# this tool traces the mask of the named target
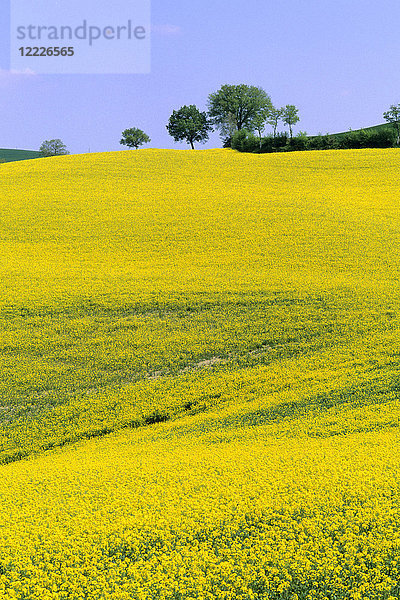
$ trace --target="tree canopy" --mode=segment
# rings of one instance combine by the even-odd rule
[[[289,126],[290,136],[291,140],[293,136],[292,130],[292,126],[297,123],[300,119],[298,115],[298,109],[293,105],[286,105],[283,109],[282,116],[282,120],[285,124]]]
[[[400,104],[396,105],[391,105],[388,111],[384,112],[383,116],[388,123],[392,124],[396,132],[397,136],[396,144],[399,144],[400,140]]]
[[[39,149],[43,157],[46,157],[60,155],[65,155],[70,154],[66,147],[64,143],[59,139],[53,139],[51,140],[45,140],[41,145]]]
[[[185,140],[190,144],[192,149],[194,149],[194,142],[199,142],[203,143],[207,141],[209,137],[209,132],[212,131],[212,124],[206,112],[200,112],[198,108],[194,105],[187,106],[185,105],[178,110],[173,112],[166,127],[170,135],[177,141]]]
[[[130,128],[122,131],[122,139],[120,140],[120,144],[127,145],[128,147],[132,147],[137,148],[145,143],[149,143],[151,140],[148,135],[141,130],[137,128]]]
[[[266,122],[273,127],[273,136],[275,139],[276,135],[276,132],[279,120],[280,120],[284,112],[284,108],[277,108],[273,107],[269,112],[269,113],[267,117]]]
[[[244,84],[236,85],[231,85],[225,84],[216,92],[209,95],[208,102],[209,115],[212,119],[214,124],[220,129],[221,134],[225,135],[228,129],[232,130],[232,125],[237,132],[243,129],[251,131],[260,126],[260,119],[265,120],[269,112],[273,107],[270,96],[260,87],[250,86]]]

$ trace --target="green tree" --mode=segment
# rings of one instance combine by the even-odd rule
[[[141,130],[137,128],[132,128],[122,131],[122,138],[119,143],[121,144],[138,149],[138,147],[142,145],[151,141],[148,135]]]
[[[258,133],[259,141],[259,146],[261,149],[262,143],[262,136],[266,122],[271,110],[270,108],[266,108],[259,111],[259,112],[253,120],[252,123],[254,131]]]
[[[272,107],[272,108],[269,112],[266,122],[273,127],[273,134],[274,140],[276,136],[276,132],[279,120],[280,120],[284,112],[284,108],[278,108]]]
[[[292,130],[292,126],[298,122],[300,120],[298,116],[298,109],[293,105],[286,105],[283,109],[282,118],[283,122],[287,125],[289,126],[290,135],[290,139],[292,139],[293,135]]]
[[[231,113],[228,113],[225,121],[220,127],[220,133],[224,143],[224,147],[231,147],[232,140],[235,134],[238,130],[237,129],[235,115]]]
[[[185,105],[178,110],[173,112],[166,127],[170,135],[177,141],[185,140],[190,144],[192,149],[194,149],[194,142],[199,142],[203,143],[207,141],[209,137],[209,132],[212,131],[212,124],[206,112],[200,112],[198,108],[194,105],[187,106]]]
[[[244,129],[235,132],[231,144],[231,148],[243,152],[251,152],[256,151],[259,146],[259,139],[252,133]]]
[[[399,126],[400,118],[400,104],[396,105],[391,105],[388,111],[384,112],[383,115],[386,121],[392,125],[396,132],[396,144],[399,145],[400,141],[400,124]]]
[[[250,133],[254,131],[262,118],[268,111],[272,109],[272,103],[270,97],[262,88],[243,84],[237,85],[231,85],[225,84],[216,92],[209,95],[208,102],[209,115],[222,134],[226,133],[226,128],[233,125],[236,131],[247,129]]]
[[[69,154],[69,153],[64,143],[59,139],[54,139],[50,140],[46,140],[40,145],[39,151],[43,157],[47,157],[59,155],[65,155]]]

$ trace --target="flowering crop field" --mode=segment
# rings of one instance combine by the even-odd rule
[[[147,150],[68,156],[0,165],[0,600],[395,600],[400,597],[400,252],[400,151],[370,149],[259,155],[240,154],[230,150],[183,151]]]

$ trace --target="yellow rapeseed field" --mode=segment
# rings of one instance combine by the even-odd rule
[[[400,596],[400,283],[400,151],[370,149],[253,155],[226,150],[189,151],[145,150],[49,158],[0,165],[0,600],[397,600]]]

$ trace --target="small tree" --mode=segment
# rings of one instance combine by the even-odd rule
[[[223,140],[223,147],[231,147],[232,140],[236,132],[238,131],[237,128],[235,115],[232,113],[228,113],[224,122],[220,126],[220,130],[221,136]]]
[[[43,157],[47,157],[59,155],[65,155],[70,154],[66,147],[64,143],[59,139],[53,139],[51,140],[47,140],[42,143],[39,150]]]
[[[387,111],[382,114],[386,121],[392,125],[396,132],[396,144],[399,145],[400,139],[400,127],[399,123],[400,119],[400,104],[396,105],[391,105],[388,111]]]
[[[151,141],[148,135],[141,130],[137,128],[132,128],[122,131],[122,138],[119,143],[130,147],[134,147],[136,150],[140,146]]]
[[[190,144],[192,149],[194,149],[194,142],[199,142],[203,143],[207,141],[209,137],[209,132],[212,131],[212,124],[208,117],[206,112],[200,112],[198,108],[194,105],[187,106],[185,105],[178,110],[173,112],[166,127],[170,135],[177,141],[185,140]]]
[[[292,139],[293,135],[292,130],[292,126],[298,122],[300,120],[298,116],[298,109],[293,105],[286,105],[283,109],[282,118],[283,122],[287,125],[289,126],[290,135],[290,139]]]
[[[273,107],[269,112],[266,122],[273,127],[273,136],[275,140],[276,134],[276,132],[278,123],[282,116],[284,112],[284,108],[277,108]]]
[[[262,143],[262,135],[265,125],[267,119],[269,115],[271,109],[270,109],[265,108],[260,110],[254,118],[252,122],[252,125],[254,129],[258,134],[259,140],[259,146],[261,149]]]

